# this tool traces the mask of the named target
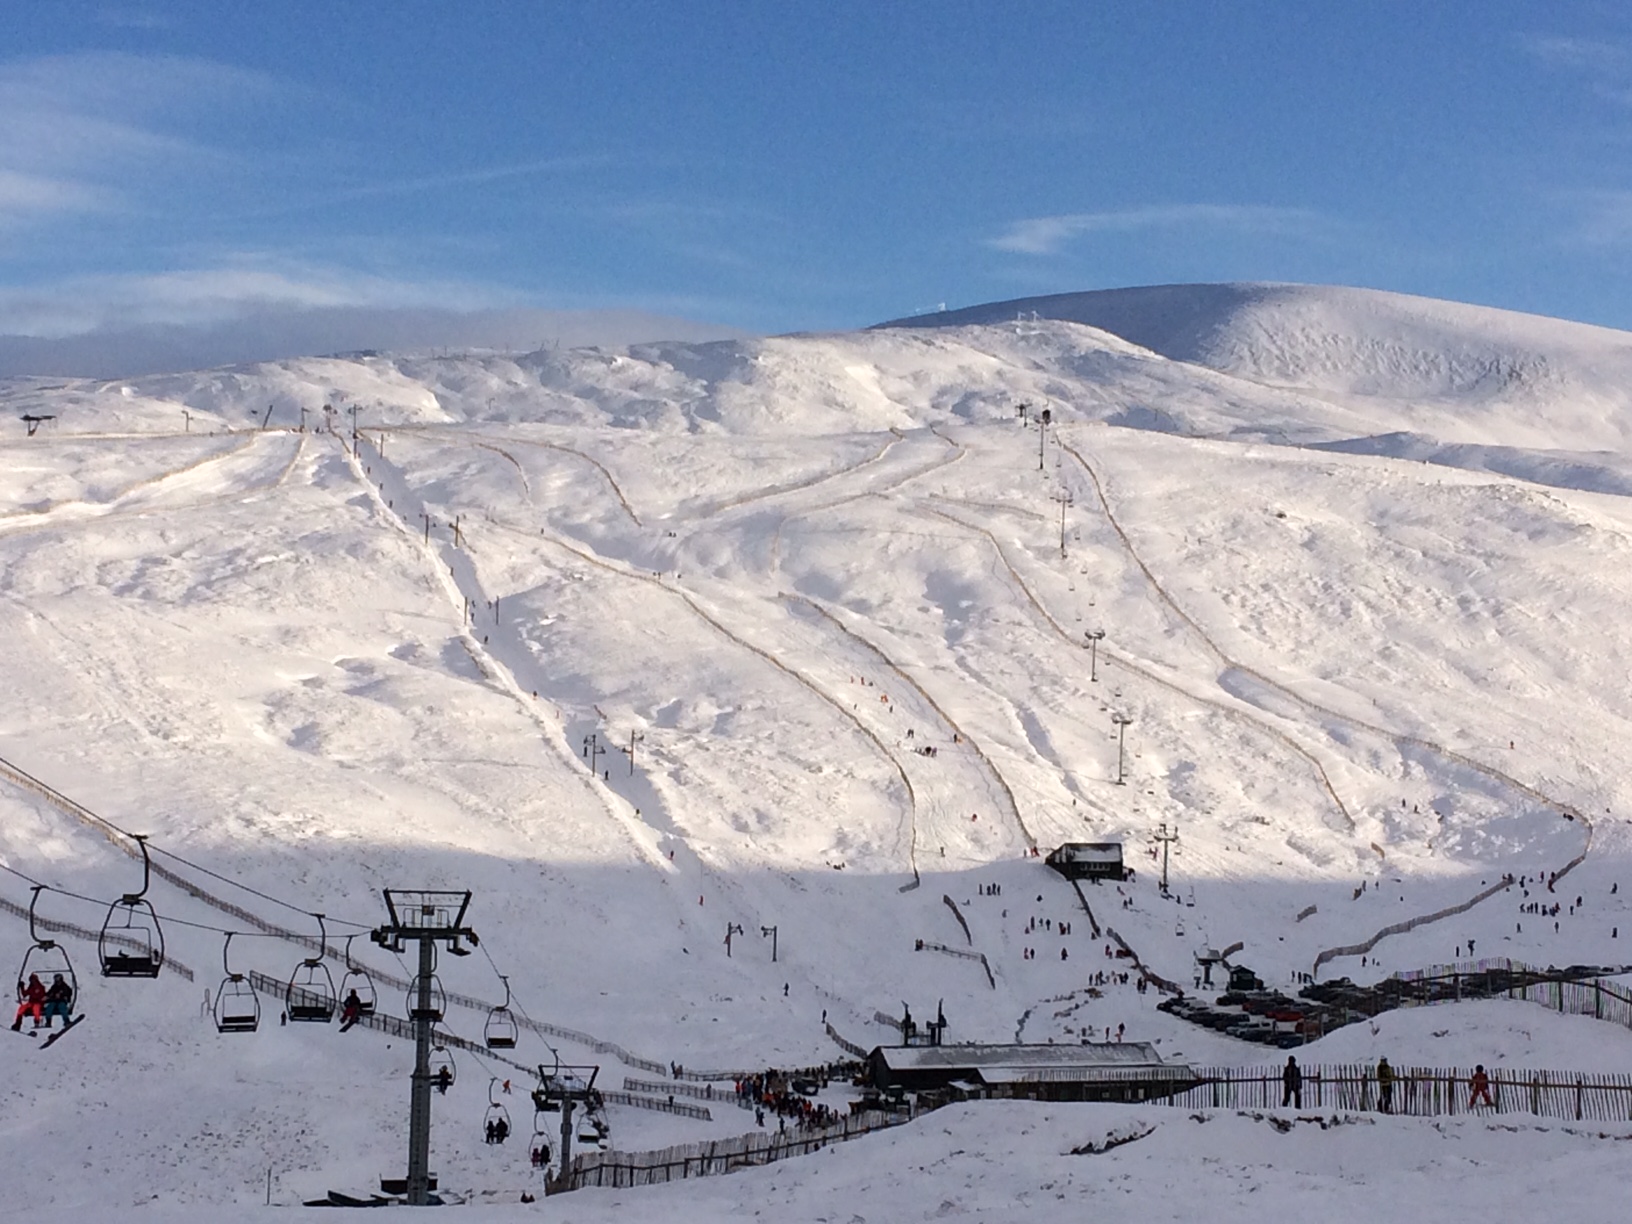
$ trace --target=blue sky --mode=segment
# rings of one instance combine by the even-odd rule
[[[0,71],[0,334],[62,336],[135,326],[219,327],[254,311],[639,310],[762,331],[849,327],[930,308],[1041,293],[1161,282],[1266,279],[1367,285],[1632,328],[1632,9],[1623,4],[1399,3],[797,3],[277,3],[77,4],[8,4]]]

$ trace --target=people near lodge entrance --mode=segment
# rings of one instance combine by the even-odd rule
[[[1282,1075],[1283,1085],[1283,1107],[1289,1105],[1301,1109],[1301,1095],[1302,1075],[1294,1056],[1289,1056]]]
[[[40,1027],[42,1021],[43,1007],[46,995],[46,988],[37,975],[30,973],[27,984],[19,983],[18,989],[19,1005],[12,1027],[12,1031],[20,1031],[24,1015],[32,1011],[35,1028]]]
[[[1482,1064],[1476,1064],[1474,1073],[1470,1080],[1470,1094],[1469,1109],[1474,1108],[1482,1098],[1484,1104],[1494,1106],[1490,1091],[1490,1083],[1488,1074]]]
[[[341,1018],[340,1032],[345,1033],[358,1022],[362,1011],[362,1004],[356,989],[351,989],[343,1002]]]
[[[43,1009],[44,1025],[48,1029],[52,1027],[52,1016],[61,1016],[65,1025],[71,1020],[70,1010],[73,999],[73,989],[62,974],[54,974],[52,985],[46,990]]]
[[[1386,1114],[1392,1112],[1392,1098],[1395,1079],[1395,1072],[1385,1056],[1380,1058],[1376,1070],[1376,1075],[1379,1092],[1379,1104],[1381,1111]]]

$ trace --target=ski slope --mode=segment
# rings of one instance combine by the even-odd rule
[[[57,418],[0,446],[0,755],[116,825],[223,878],[174,869],[268,922],[313,936],[322,910],[334,945],[382,920],[381,887],[469,887],[485,953],[440,966],[447,988],[498,1001],[506,973],[526,1014],[618,1044],[635,1058],[724,1070],[803,1065],[840,1056],[820,1020],[867,1047],[889,1037],[873,1013],[945,1006],[956,1041],[1075,1041],[1120,1023],[1165,1054],[1210,1064],[1261,1060],[1267,1052],[1173,1020],[1127,986],[1089,995],[1085,975],[1109,965],[1072,890],[1032,855],[1066,840],[1124,840],[1137,882],[1088,890],[1097,922],[1121,934],[1155,972],[1189,985],[1197,950],[1242,942],[1238,960],[1283,986],[1325,950],[1470,898],[1501,878],[1571,869],[1556,897],[1584,907],[1553,922],[1518,916],[1518,889],[1327,967],[1360,980],[1450,959],[1460,945],[1536,964],[1623,963],[1629,804],[1617,751],[1632,728],[1629,673],[1626,334],[1363,290],[1206,285],[1034,299],[856,333],[530,354],[309,359],[113,382],[14,380],[0,387],[8,412]],[[220,1036],[199,1013],[233,916],[161,880],[151,894],[194,981],[104,982],[71,938],[90,1021],[44,1056],[16,1039],[5,1125],[19,1207],[239,1205],[292,1201],[401,1170],[409,1054],[376,1035],[300,1026]],[[30,879],[104,902],[139,885],[140,867],[97,830],[31,793],[0,782],[0,861]],[[1387,1053],[1465,1063],[1539,1057],[1587,1071],[1625,1066],[1626,1031],[1531,1009],[1545,1036],[1526,1046],[1507,1017],[1453,1024],[1461,1048],[1401,1027]],[[466,1190],[527,1186],[525,1149],[479,1142],[489,1069],[471,1061],[437,1111],[433,1164]],[[740,1194],[838,1196],[859,1214],[890,1161],[864,1140],[813,1161],[841,1173],[772,1170],[690,1191],[699,1219]],[[721,1104],[708,1124],[613,1107],[614,1142],[631,1150],[744,1129],[744,1116]],[[1015,1128],[979,1112],[876,1145],[958,1148]],[[265,935],[233,941],[233,967],[286,977],[306,949]],[[1036,1172],[1025,1160],[966,1194],[983,1212]],[[1162,821],[1181,832],[1164,901],[1149,837]],[[94,928],[96,906],[48,891],[41,914]],[[562,1059],[601,1062],[608,1082],[648,1072],[569,1042]],[[1062,1219],[1066,1201],[1038,1194],[1017,1218]],[[993,980],[973,960],[914,949],[919,939],[985,955]],[[1132,717],[1120,786],[1113,713]],[[455,1008],[453,1031],[478,1036],[481,1012]],[[26,905],[28,881],[5,874],[0,897]],[[552,1059],[539,1037],[523,1035],[523,1064]],[[1071,936],[1026,930],[1031,919],[1074,922]],[[1095,679],[1084,635],[1103,629]],[[27,927],[6,918],[18,961]]]

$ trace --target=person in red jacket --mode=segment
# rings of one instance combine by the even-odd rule
[[[20,1031],[24,1015],[32,1011],[35,1028],[42,1024],[43,1008],[47,992],[45,987],[36,974],[30,974],[27,984],[19,983],[18,988],[19,1005],[11,1031]]]
[[[1471,1090],[1469,1108],[1475,1107],[1482,1098],[1485,1105],[1494,1105],[1490,1092],[1490,1083],[1488,1075],[1482,1064],[1478,1064],[1470,1081]]]

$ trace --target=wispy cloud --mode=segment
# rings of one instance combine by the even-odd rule
[[[165,17],[148,10],[123,8],[105,7],[97,12],[96,19],[100,24],[118,29],[135,30],[158,30],[172,28],[173,23]]]
[[[1581,79],[1592,92],[1602,99],[1623,106],[1632,105],[1632,43],[1561,35],[1523,35],[1519,40],[1520,48],[1548,69],[1571,74]]]
[[[116,324],[123,326],[148,325],[194,326],[271,310],[307,310],[353,308],[436,308],[465,311],[521,305],[522,295],[499,287],[437,280],[418,281],[386,277],[347,268],[293,263],[264,257],[244,256],[210,266],[155,274],[84,277],[35,286],[0,289],[0,334],[46,337],[80,334]]]
[[[1519,40],[1521,48],[1549,67],[1573,70],[1610,71],[1627,68],[1632,59],[1632,54],[1626,46],[1613,42],[1569,36],[1547,35],[1524,35]]]
[[[1562,197],[1562,204],[1575,213],[1574,221],[1565,231],[1562,237],[1564,245],[1604,249],[1632,249],[1632,190],[1596,190],[1568,193]]]
[[[263,96],[275,89],[270,77],[207,61],[110,53],[91,53],[0,63],[0,218],[11,223],[128,205],[149,179],[216,155],[178,132],[188,119],[208,112],[226,99]]]
[[[1126,233],[1161,229],[1222,230],[1240,233],[1311,234],[1325,223],[1320,214],[1308,210],[1255,205],[1177,204],[1108,211],[1077,213],[1023,219],[1011,223],[1006,231],[988,243],[996,249],[1027,255],[1055,254],[1076,238],[1097,233]]]

